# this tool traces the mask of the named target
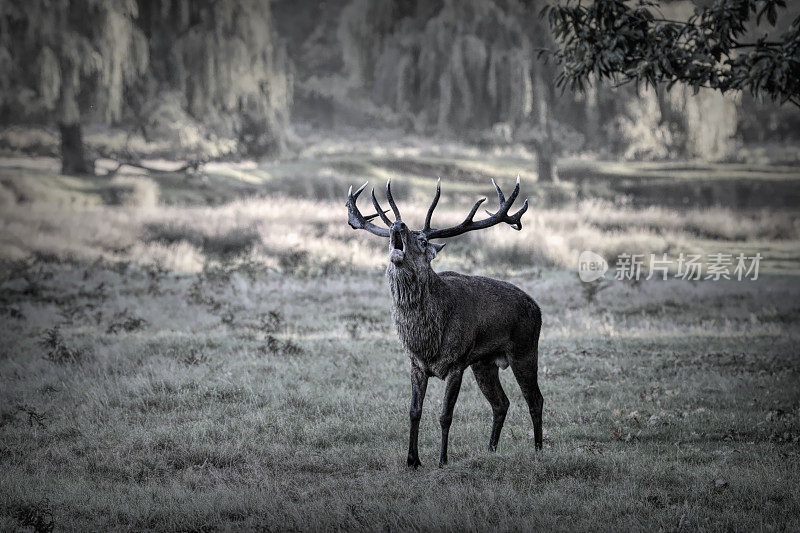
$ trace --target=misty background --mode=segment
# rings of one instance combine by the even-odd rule
[[[668,90],[590,85],[583,95],[554,88],[557,67],[539,51],[555,49],[547,22],[538,16],[543,2],[485,1],[446,2],[292,1],[195,2],[170,0],[85,3],[6,2],[1,13],[0,61],[4,74],[0,87],[1,147],[7,151],[59,156],[61,139],[77,161],[66,164],[81,172],[96,170],[88,163],[101,156],[124,162],[144,157],[199,161],[271,157],[299,152],[318,136],[371,137],[364,132],[375,130],[435,139],[453,139],[484,148],[511,146],[536,155],[530,176],[548,182],[558,177],[557,158],[585,154],[601,159],[640,160],[696,159],[712,162],[794,164],[800,114],[797,106],[760,102],[748,95],[702,89],[697,93],[680,83]],[[666,17],[682,21],[694,12],[692,1],[662,2],[659,11]],[[790,5],[774,29],[784,31],[798,9]],[[80,137],[85,143],[84,154],[79,154]]]

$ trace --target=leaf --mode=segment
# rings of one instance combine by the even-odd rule
[[[767,19],[770,24],[770,25],[774,26],[776,22],[777,18],[777,13],[774,4],[770,4],[769,9],[767,15]]]

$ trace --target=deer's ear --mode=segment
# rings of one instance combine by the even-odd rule
[[[439,244],[435,243],[430,243],[429,241],[427,249],[427,253],[430,260],[434,259],[438,253],[445,247],[446,243]]]

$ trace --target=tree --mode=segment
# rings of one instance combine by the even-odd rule
[[[285,145],[292,95],[292,78],[285,51],[279,41],[273,26],[269,0],[141,0],[141,14],[137,22],[148,39],[150,48],[149,91],[143,100],[157,100],[159,93],[176,92],[182,96],[186,111],[216,134],[236,138],[239,151],[252,155],[263,155],[281,151]]]
[[[709,7],[696,7],[693,14],[684,21],[667,19],[660,15],[657,2],[641,0],[632,5],[622,0],[596,0],[590,3],[574,2],[546,7],[541,11],[548,21],[559,47],[554,53],[555,60],[563,69],[556,81],[558,86],[582,91],[592,76],[622,84],[631,82],[655,86],[663,81],[669,87],[679,82],[685,83],[696,91],[703,86],[721,91],[747,91],[759,98],[765,97],[783,103],[789,101],[800,107],[800,16],[794,19],[785,31],[778,31],[779,12],[786,9],[786,0],[716,0]],[[747,39],[755,25],[760,31],[763,18],[772,29],[772,35],[766,33],[752,40]]]
[[[5,73],[0,88],[0,106],[3,116],[34,117],[42,121],[53,120],[58,124],[61,136],[62,172],[68,174],[93,173],[93,164],[85,153],[82,135],[82,123],[87,119],[110,122],[121,116],[126,88],[144,72],[148,61],[147,44],[145,38],[132,22],[137,13],[137,3],[132,0],[66,0],[54,2],[45,0],[32,0],[25,2],[0,2],[0,63]]]
[[[554,75],[550,66],[537,55],[530,54],[534,62],[533,73],[534,79],[533,90],[536,106],[536,127],[530,130],[535,134],[532,139],[537,155],[537,179],[542,182],[553,182],[556,178],[556,167],[555,160],[559,150],[554,136],[552,111],[553,105],[553,93],[550,83]],[[548,31],[539,24],[532,24],[529,26],[538,29],[531,37],[533,46],[537,48],[544,48],[552,42]],[[533,0],[526,3],[523,13],[528,22],[536,22],[535,12],[538,6],[538,0]]]
[[[374,102],[395,112],[407,126],[421,132],[467,137],[496,127],[534,146],[539,164],[539,181],[552,181],[557,150],[552,91],[549,87],[553,69],[537,59],[535,49],[545,45],[547,28],[542,26],[535,2],[519,2],[515,0],[446,0],[442,2],[372,2],[368,0],[353,0],[342,12],[338,34],[342,44],[343,60],[351,87],[365,90]]]
[[[272,25],[269,0],[32,0],[25,2],[0,2],[0,66],[5,74],[0,81],[0,120],[58,124],[61,136],[62,172],[84,174],[93,172],[93,164],[83,145],[82,126],[89,123],[131,124],[147,135],[147,114],[179,119],[172,129],[181,136],[193,127],[191,138],[214,137],[208,142],[198,142],[204,149],[222,137],[227,151],[260,155],[280,151],[286,144],[292,85],[291,69]]]

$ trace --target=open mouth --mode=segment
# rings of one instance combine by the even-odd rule
[[[399,231],[392,231],[390,237],[390,242],[392,250],[396,250],[403,251],[404,249],[402,239]]]
[[[390,256],[390,261],[396,265],[400,265],[403,261],[405,255],[403,242],[400,231],[392,231],[390,234],[390,243],[391,247]]]

